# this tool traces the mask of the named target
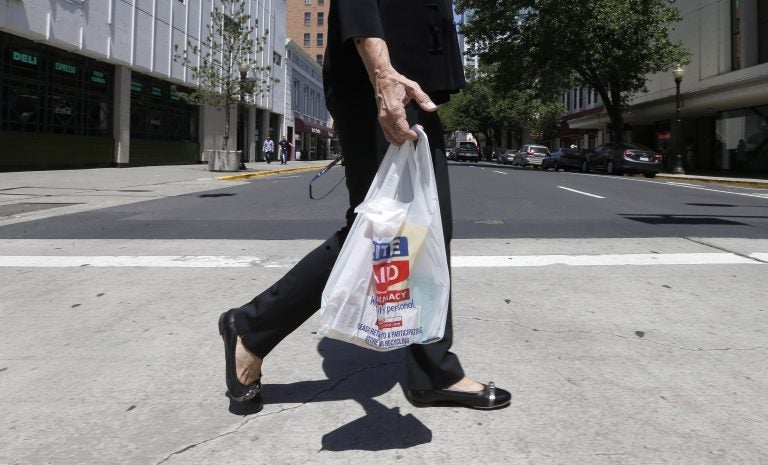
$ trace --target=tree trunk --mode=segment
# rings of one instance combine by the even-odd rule
[[[223,141],[223,145],[222,150],[228,150],[228,144],[230,129],[230,111],[231,109],[228,100],[225,104],[225,127]]]

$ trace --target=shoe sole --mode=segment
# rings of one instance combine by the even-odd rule
[[[408,399],[411,404],[417,408],[440,407],[459,407],[477,410],[494,410],[506,407],[510,405],[511,401],[501,404],[487,407],[483,406],[476,406],[468,405],[453,401],[427,401],[425,402]]]

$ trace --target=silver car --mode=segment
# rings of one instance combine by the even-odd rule
[[[513,149],[508,149],[498,156],[498,163],[505,165],[509,163],[512,163],[517,152],[517,150]]]
[[[549,155],[549,150],[546,146],[540,145],[523,145],[515,155],[512,162],[512,166],[529,166],[540,167],[545,156]]]

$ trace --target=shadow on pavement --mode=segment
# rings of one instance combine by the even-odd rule
[[[431,442],[433,433],[417,418],[411,414],[402,415],[397,407],[390,408],[374,399],[385,394],[395,387],[404,373],[404,354],[402,350],[380,353],[324,337],[318,345],[318,351],[323,357],[323,368],[328,379],[284,384],[264,384],[264,402],[270,404],[292,403],[297,404],[334,401],[355,400],[363,409],[366,414],[325,434],[322,439],[322,449],[330,451],[364,450],[373,451],[407,448]]]

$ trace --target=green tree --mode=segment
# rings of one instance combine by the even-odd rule
[[[562,113],[562,105],[549,99],[542,100],[532,89],[511,85],[509,80],[499,74],[500,66],[481,64],[480,69],[467,68],[467,87],[440,108],[440,115],[446,130],[463,130],[484,135],[488,141],[495,140],[495,147],[508,147],[508,140],[501,141],[501,133],[513,134],[516,141],[520,141],[523,129],[530,129],[534,132],[543,133],[545,128],[556,123]]]
[[[191,71],[192,79],[197,82],[197,87],[190,93],[179,92],[179,96],[192,103],[223,107],[225,115],[225,127],[222,150],[227,150],[230,131],[231,108],[242,99],[252,98],[269,90],[273,82],[278,81],[271,77],[270,67],[257,65],[255,55],[263,50],[266,36],[256,36],[254,32],[259,21],[246,13],[246,4],[244,0],[217,0],[211,13],[205,40],[199,45],[190,40],[182,50],[175,44],[175,60]],[[247,77],[242,79],[241,74]]]
[[[584,85],[596,90],[601,97],[606,111],[611,121],[612,136],[616,141],[623,138],[624,119],[623,114],[632,95],[645,89],[647,75],[668,70],[678,64],[688,64],[689,53],[680,42],[671,42],[669,34],[681,17],[678,10],[666,0],[457,0],[457,8],[460,12],[471,8],[473,16],[463,30],[481,60],[498,64],[518,81],[522,78],[544,95],[563,90],[573,85]]]

